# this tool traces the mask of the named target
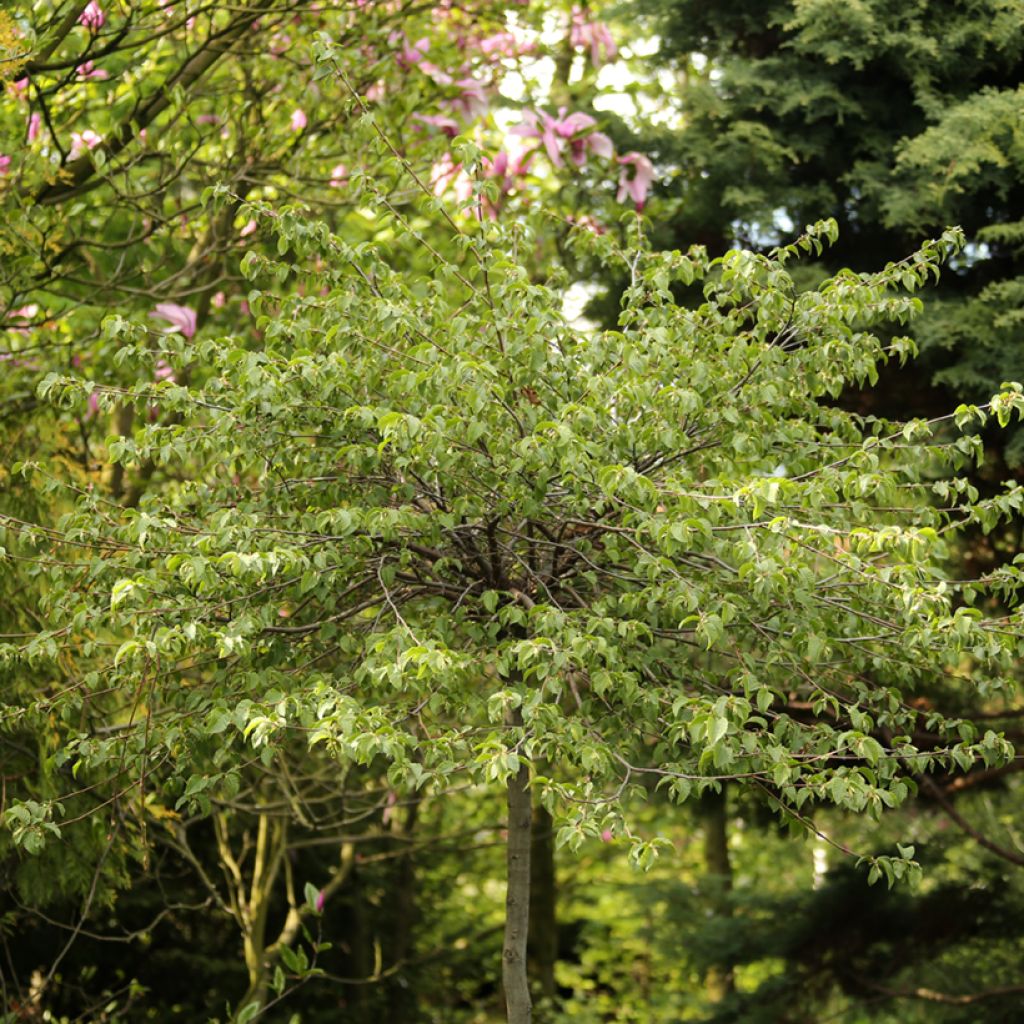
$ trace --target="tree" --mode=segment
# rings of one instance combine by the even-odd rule
[[[518,261],[530,244],[522,225],[450,220],[458,263],[436,255],[431,276],[394,272],[378,248],[351,244],[295,209],[242,204],[279,233],[281,260],[249,253],[243,270],[256,280],[298,274],[305,286],[286,297],[249,293],[262,342],[185,338],[112,316],[104,328],[125,366],[195,368],[186,387],[167,376],[129,390],[51,375],[40,387],[49,401],[156,404],[174,415],[108,444],[117,463],[177,466],[180,485],[123,510],[90,493],[57,526],[73,567],[51,566],[47,631],[5,652],[30,664],[71,655],[91,668],[26,714],[76,708],[58,759],[137,815],[151,787],[161,799],[197,808],[237,787],[240,768],[253,755],[269,765],[304,736],[314,757],[386,769],[391,786],[408,793],[501,782],[509,791],[509,856],[528,862],[534,793],[561,819],[560,840],[572,846],[606,828],[630,835],[618,795],[650,774],[679,799],[735,779],[798,821],[818,802],[874,814],[903,802],[930,768],[1004,763],[1013,750],[1002,738],[909,702],[937,674],[967,680],[994,702],[1013,691],[1016,617],[986,619],[976,608],[987,590],[1013,596],[1015,569],[969,585],[942,578],[941,564],[958,530],[1015,513],[1022,495],[1015,487],[984,503],[943,473],[979,451],[977,437],[954,430],[953,417],[898,425],[860,418],[819,401],[907,348],[871,335],[869,325],[910,316],[919,304],[900,290],[922,286],[960,243],[954,232],[873,276],[842,273],[814,291],[798,291],[785,264],[835,234],[830,223],[771,255],[621,251],[612,239],[580,229],[579,241],[632,271],[619,331],[577,331],[562,318],[558,288],[533,284]],[[526,1021],[524,916],[510,913],[504,959],[510,1021]],[[31,850],[60,828],[60,800],[17,804],[7,812],[17,840]],[[912,848],[871,859],[871,877],[902,878],[914,869]],[[670,285],[704,278],[707,299],[693,310],[675,305]],[[510,860],[510,907],[527,907],[527,875]],[[1004,421],[1024,400],[1017,385],[995,397],[990,409]],[[647,864],[658,845],[634,838],[634,858]],[[955,418],[964,425],[987,414],[965,407]],[[938,745],[914,744],[922,726]]]
[[[969,5],[927,1],[909,6],[878,2],[850,4],[831,0],[774,0],[768,4],[731,0],[711,5],[681,0],[635,5],[652,15],[651,29],[662,38],[661,61],[679,73],[671,101],[684,122],[679,132],[647,127],[646,140],[667,167],[678,167],[667,191],[681,200],[668,228],[666,245],[704,241],[715,254],[732,244],[769,245],[795,225],[829,214],[840,224],[840,243],[823,257],[823,272],[874,267],[880,255],[908,250],[922,233],[956,223],[964,227],[970,244],[944,279],[913,331],[936,391],[925,389],[897,374],[873,402],[882,414],[911,407],[916,415],[931,415],[951,401],[982,401],[1020,361],[1015,348],[1021,289],[1021,152],[1016,130],[1024,100],[1024,33],[1018,4],[995,0]],[[1024,435],[1015,432],[997,441],[1011,467],[1018,467]]]

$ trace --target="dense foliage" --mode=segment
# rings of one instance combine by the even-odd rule
[[[936,329],[928,289],[955,334],[981,309],[1012,217],[1011,172],[981,224],[940,203],[901,138],[918,123],[898,111],[862,141],[882,163],[836,152],[845,122],[806,99],[851,95],[873,110],[889,87],[847,37],[857,14],[864,48],[922,39],[915,95],[923,125],[992,123],[954,108],[940,81],[971,102],[1009,103],[1015,26],[947,33],[939,56],[925,43],[939,30],[917,11],[885,33],[886,5],[779,4],[759,16],[730,5],[668,11],[666,50],[699,50],[680,89],[688,158],[661,137],[664,110],[607,113],[607,64],[648,44],[634,21],[556,4],[132,3],[49,2],[0,11],[0,360],[0,566],[0,749],[2,770],[0,1020],[402,1021],[941,1020],[1016,1019],[1022,893],[1012,816],[1021,624],[1014,535],[1024,490],[978,475],[986,447],[1024,413],[1022,386],[990,360],[958,407],[891,398],[918,340]],[[575,277],[622,292],[604,327],[574,317]],[[791,245],[766,238],[776,210],[809,224]],[[981,75],[990,47],[1006,55],[1004,94]],[[751,111],[793,119],[785,152]],[[737,175],[737,139],[777,148]],[[963,568],[986,538],[997,538],[983,574]],[[793,185],[788,166],[817,169]]]

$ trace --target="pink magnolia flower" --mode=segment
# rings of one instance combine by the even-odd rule
[[[257,229],[257,223],[255,219],[251,218],[240,230],[239,235],[242,239],[254,233]]]
[[[459,132],[459,124],[453,119],[444,115],[423,115],[416,113],[412,115],[412,119],[436,128],[449,138],[455,137]]]
[[[577,49],[589,49],[592,63],[595,68],[616,58],[618,51],[609,29],[603,22],[588,21],[586,12],[577,6],[573,11],[570,32],[570,44]]]
[[[0,155],[0,175],[5,175],[8,171],[12,158],[8,155]]]
[[[211,304],[213,307],[218,309],[224,307],[226,301],[226,297],[224,291],[218,291],[211,297]]]
[[[105,15],[98,3],[94,0],[90,0],[78,19],[79,23],[92,31],[98,30],[105,22]]]
[[[87,411],[85,417],[86,421],[99,414],[100,409],[99,400],[99,393],[96,391],[92,391],[89,396],[87,402]]]
[[[34,142],[37,138],[39,134],[41,122],[41,116],[37,111],[30,115],[28,122],[27,141],[30,143]]]
[[[315,902],[315,909],[317,913],[322,913],[325,905],[325,900],[326,896],[325,892],[322,888],[318,893]]]
[[[24,77],[9,83],[10,90],[19,98],[24,98],[26,92],[28,88],[29,82],[28,77]]]
[[[430,183],[434,194],[440,198],[449,188],[453,188],[457,200],[461,202],[469,199],[472,195],[472,181],[465,172],[461,163],[456,164],[450,153],[445,153],[439,160],[435,162],[431,170]]]
[[[307,127],[307,116],[303,110],[300,108],[293,111],[290,120],[290,127],[293,132],[301,131]]]
[[[95,132],[89,129],[87,129],[80,133],[73,131],[71,135],[72,143],[69,156],[72,160],[76,159],[88,150],[92,150],[102,143],[102,138]]]
[[[524,111],[524,122],[512,128],[510,133],[523,137],[540,139],[552,163],[558,168],[564,167],[563,151],[568,144],[570,158],[576,166],[582,167],[586,161],[588,151],[607,159],[613,156],[612,142],[604,133],[588,131],[598,123],[589,115],[579,112],[566,116],[564,106],[556,118],[545,112]]]
[[[79,78],[99,80],[105,80],[109,78],[108,72],[104,70],[95,68],[93,61],[88,61],[76,67],[76,73]]]
[[[444,194],[452,180],[456,177],[461,170],[461,164],[455,164],[452,155],[447,152],[432,165],[429,182],[435,195],[439,197]]]
[[[613,832],[609,829],[604,829],[601,833],[601,841],[605,843],[610,842],[613,838]]]
[[[460,90],[460,95],[455,99],[451,101],[452,106],[461,113],[465,119],[470,120],[486,115],[489,106],[483,84],[474,78],[468,77],[457,80],[455,84]]]
[[[196,312],[190,308],[173,303],[168,302],[158,304],[150,314],[150,318],[166,320],[172,325],[164,330],[167,334],[178,330],[185,338],[193,338],[197,328],[197,319]]]
[[[347,166],[343,163],[338,163],[331,171],[331,175],[329,183],[332,188],[339,188],[345,185],[348,179],[348,171]]]
[[[628,195],[634,202],[638,211],[643,209],[654,175],[654,169],[650,160],[645,156],[637,152],[630,152],[618,158],[619,164],[623,165],[620,174],[616,201],[623,202]],[[634,169],[631,177],[629,172],[630,167]]]
[[[403,32],[395,32],[388,38],[391,44],[401,41],[401,48],[396,57],[396,61],[401,69],[406,70],[421,62],[430,47],[430,41],[426,38],[422,38],[411,44]]]
[[[3,328],[6,330],[23,335],[29,335],[29,324],[40,310],[37,304],[31,304],[16,309],[10,310],[5,320],[12,325]],[[14,365],[28,365],[20,362]]]
[[[380,101],[384,97],[386,89],[385,82],[382,80],[375,83],[368,88],[365,94],[365,98],[368,102],[375,103]]]
[[[155,363],[154,374],[154,378],[159,381],[166,380],[174,381],[174,370],[165,360],[160,359]]]
[[[493,58],[514,58],[530,52],[536,47],[532,41],[520,41],[511,31],[504,31],[481,39],[478,44],[479,49],[485,56]]]
[[[418,65],[419,69],[438,84],[446,86],[453,84],[454,80],[452,76],[433,63],[425,60],[421,60]]]
[[[597,235],[602,235],[606,233],[606,229],[602,224],[589,214],[584,214],[578,217],[570,215],[566,218],[568,223],[575,226],[589,231]]]
[[[484,171],[486,177],[499,179],[502,194],[506,193],[514,187],[518,178],[525,176],[528,172],[533,153],[527,150],[517,147],[508,147],[495,154],[493,160],[485,158],[483,162]]]

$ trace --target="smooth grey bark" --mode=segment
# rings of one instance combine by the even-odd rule
[[[532,1008],[527,969],[527,946],[529,930],[531,845],[532,837],[532,801],[529,785],[529,769],[525,761],[521,759],[519,770],[507,780],[507,881],[506,914],[502,960],[502,978],[505,995],[508,1024],[531,1024]],[[506,725],[515,728],[522,727],[522,712],[516,708],[506,714]]]

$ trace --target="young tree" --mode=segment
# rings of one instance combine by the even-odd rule
[[[987,619],[978,608],[992,592],[1013,603],[1015,568],[972,583],[944,579],[941,566],[959,529],[1014,514],[1023,496],[1017,487],[983,503],[947,472],[979,452],[977,437],[957,429],[987,415],[969,407],[934,422],[865,420],[822,401],[908,349],[901,339],[883,345],[870,327],[911,316],[920,304],[911,296],[961,244],[956,231],[870,276],[844,272],[813,291],[798,291],[786,267],[800,250],[820,249],[836,230],[828,222],[772,255],[652,252],[580,229],[579,242],[630,268],[619,331],[581,331],[564,320],[558,286],[533,284],[521,263],[531,244],[524,226],[451,219],[457,263],[433,249],[431,274],[395,273],[380,248],[350,244],[295,209],[242,206],[279,234],[281,260],[249,254],[243,268],[255,280],[300,274],[306,288],[285,298],[250,292],[262,341],[188,339],[113,316],[104,329],[126,365],[194,367],[188,387],[168,377],[129,390],[98,388],[98,403],[158,404],[175,415],[108,444],[117,463],[179,466],[181,483],[127,511],[89,493],[57,526],[62,563],[49,568],[48,630],[4,653],[33,665],[58,657],[84,665],[64,691],[23,710],[26,715],[59,715],[66,733],[58,759],[139,815],[150,786],[193,806],[235,787],[241,764],[254,754],[268,764],[303,736],[314,755],[357,765],[385,764],[391,784],[405,792],[445,790],[458,780],[507,788],[510,909],[502,964],[510,1022],[531,1017],[525,977],[531,802],[538,797],[556,813],[569,846],[608,829],[631,836],[620,798],[649,775],[680,800],[733,779],[799,822],[820,802],[872,814],[903,802],[928,770],[1001,764],[1014,753],[1005,739],[913,704],[914,693],[940,675],[997,703],[1012,691],[1020,637],[1016,614]],[[29,850],[60,829],[61,800],[12,805],[6,819]],[[51,375],[40,392],[60,404],[84,402],[95,385]],[[901,878],[914,869],[912,848],[871,860],[870,877]],[[692,310],[675,304],[672,285],[705,280],[705,300]],[[1016,384],[994,397],[989,410],[1005,421],[1024,401]],[[635,860],[647,863],[658,845],[632,836]],[[217,737],[218,766],[195,759]]]

